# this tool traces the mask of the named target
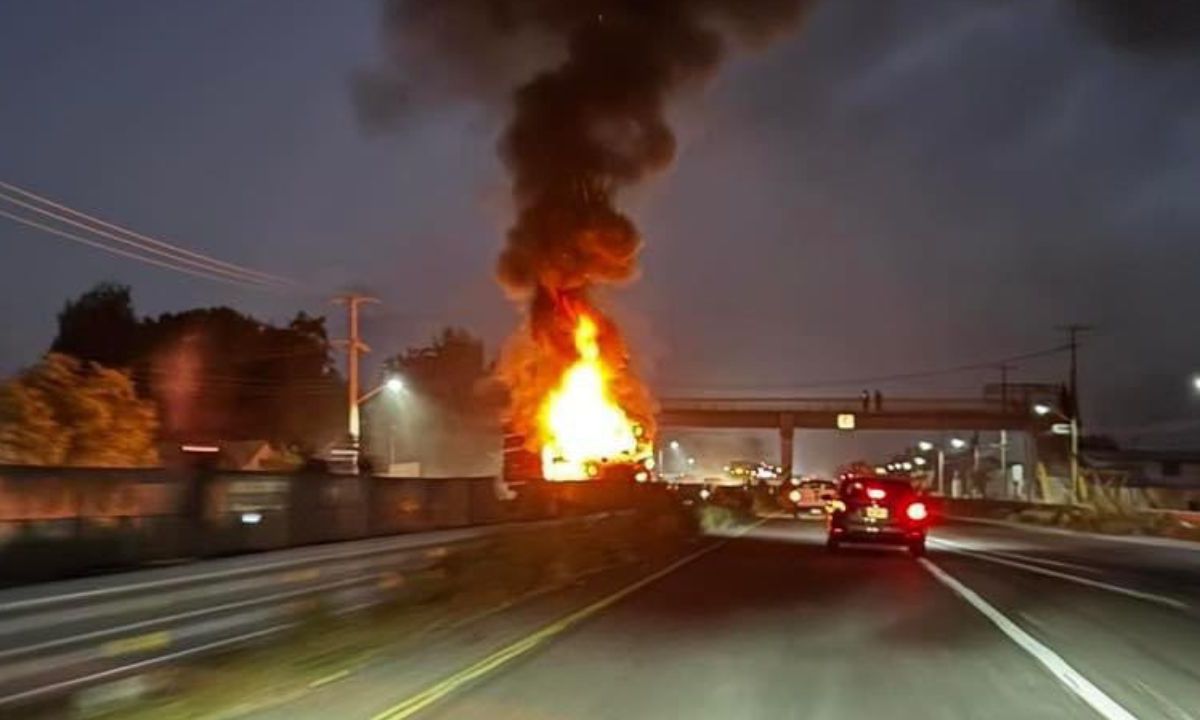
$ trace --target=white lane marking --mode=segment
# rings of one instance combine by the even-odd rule
[[[933,577],[950,589],[987,618],[1021,648],[1031,655],[1071,691],[1107,720],[1138,720],[1136,717],[1067,663],[1063,658],[1022,629],[991,605],[979,595],[925,557],[919,561]]]
[[[1035,564],[1059,567],[1097,574],[1103,574],[1104,570],[1094,567],[1060,560],[1026,555],[1009,551],[978,549],[957,541],[949,540],[944,538],[930,537],[929,541],[935,544],[962,551],[1002,557],[1018,561],[1022,561]]]
[[[1025,555],[1011,552],[990,550],[992,551],[976,551],[981,553],[1039,565],[1045,565],[1101,575],[1105,574],[1105,570],[1096,567],[1054,559]]]
[[[949,551],[988,562],[1004,565],[1106,591],[1184,611],[1189,610],[1189,605],[1177,599],[1142,591],[1065,573],[1039,566],[945,545]]]

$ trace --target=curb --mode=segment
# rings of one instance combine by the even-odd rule
[[[948,515],[944,518],[949,520],[1012,528],[1037,533],[1101,540],[1152,547],[1200,551],[1200,542],[1180,539],[1145,536],[1115,535],[1050,527],[1010,521],[962,516]]]

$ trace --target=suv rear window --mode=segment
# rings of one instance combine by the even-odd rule
[[[843,481],[839,493],[844,500],[859,501],[868,501],[867,488],[882,488],[887,493],[886,500],[909,496],[915,492],[909,481],[899,480],[854,478]]]

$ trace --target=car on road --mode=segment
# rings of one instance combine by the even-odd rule
[[[838,496],[829,515],[827,525],[827,547],[834,552],[844,543],[851,542],[882,543],[907,546],[912,556],[924,556],[930,516],[929,506],[923,497],[908,480],[900,478],[876,477],[851,477],[843,480],[838,489]]]
[[[837,486],[832,481],[817,479],[801,480],[788,494],[788,499],[792,505],[792,511],[797,519],[812,518],[823,519],[832,503],[837,497]]]

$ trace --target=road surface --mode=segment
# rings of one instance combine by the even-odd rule
[[[427,648],[421,655],[370,668],[262,715],[297,720],[304,717],[544,719],[659,718],[1145,718],[1200,719],[1200,550],[1056,535],[979,524],[956,524],[938,529],[926,563],[893,549],[853,548],[827,553],[819,524],[772,520],[742,538],[733,539],[546,637],[528,633],[542,624],[522,617],[477,631],[470,643]],[[430,671],[419,687],[406,680],[416,662]],[[580,607],[615,590],[610,586],[573,601]],[[457,655],[442,663],[439,652]]]

